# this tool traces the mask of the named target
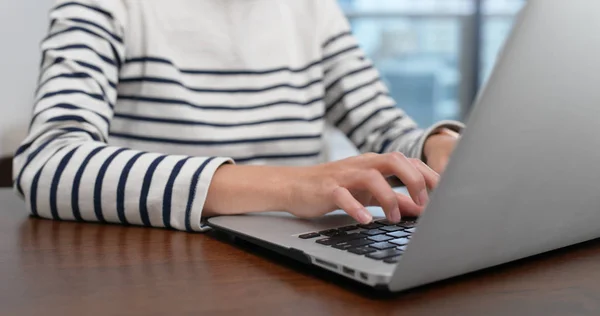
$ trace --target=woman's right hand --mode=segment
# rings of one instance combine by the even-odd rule
[[[372,221],[372,216],[365,206],[381,206],[390,222],[399,222],[402,215],[411,216],[418,216],[429,201],[428,191],[437,186],[440,176],[419,159],[406,158],[402,153],[377,154],[369,153],[338,161],[310,167],[297,168],[294,172],[292,189],[289,198],[287,211],[298,217],[307,218],[315,218],[326,214],[338,209],[342,209],[360,223],[368,223]],[[401,180],[407,187],[411,197],[395,192],[385,179],[390,176],[394,176]]]

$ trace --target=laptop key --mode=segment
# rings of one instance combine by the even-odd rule
[[[373,259],[380,260],[392,257],[398,256],[402,254],[402,251],[401,251],[397,249],[388,249],[380,251],[379,251],[367,254],[367,257]]]
[[[341,250],[347,250],[351,248],[353,248],[354,247],[347,242],[343,242],[332,246],[333,248]]]
[[[386,234],[387,235],[396,238],[402,238],[407,237],[411,235],[411,233],[403,231],[400,230],[400,231],[391,232]]]
[[[366,246],[374,243],[374,241],[364,238],[360,239],[357,239],[340,243],[333,245],[333,249],[334,248],[342,250],[347,250],[353,248]]]
[[[311,232],[313,233],[308,233],[297,236],[302,239],[310,239],[315,238],[321,236],[319,233]]]
[[[412,227],[414,228],[408,228],[402,229],[405,231],[410,233],[414,233],[416,229],[417,228]]]
[[[316,243],[322,244],[323,245],[330,246],[334,244],[334,240],[333,242],[331,238],[324,238],[316,240]]]
[[[329,229],[327,230],[321,231],[318,233],[324,236],[332,236],[340,233],[341,232],[336,229]]]
[[[361,239],[356,239],[348,242],[351,246],[351,248],[358,247],[366,246],[371,244],[375,243],[375,242],[367,238],[363,238]]]
[[[385,263],[393,264],[398,263],[399,260],[401,256],[394,256],[396,257],[391,257],[384,260]]]
[[[355,230],[359,227],[356,225],[348,225],[350,226],[346,226],[338,228],[338,231],[346,231],[344,232]]]
[[[330,237],[316,240],[317,243],[324,245],[329,246],[348,241],[356,239],[364,238],[364,235],[358,234],[359,233],[355,233],[353,234],[348,234]]]
[[[355,254],[362,255],[371,253],[377,251],[376,249],[370,248],[367,246],[363,247],[361,247],[349,249],[348,251]]]
[[[388,242],[391,243],[401,246],[406,245],[410,240],[406,238],[399,238],[391,240]]]
[[[372,229],[370,230],[362,231],[361,233],[366,235],[371,236],[383,234],[386,232],[378,229]]]
[[[369,239],[374,241],[377,242],[384,242],[392,239],[394,238],[386,235],[374,235],[376,236],[372,236],[368,237]]]
[[[383,220],[379,220],[375,222],[379,224],[380,224],[384,226],[394,225],[394,224],[385,219]]]
[[[364,235],[357,233],[353,233],[351,234],[347,234],[343,236],[338,236],[332,237],[330,238],[336,239],[336,243],[344,242],[353,240],[358,239],[364,238]]]
[[[341,237],[347,235],[348,235],[348,233],[343,231],[339,231],[334,234],[330,236],[327,237]]]
[[[377,229],[383,230],[387,232],[390,232],[399,231],[403,229],[402,227],[394,226],[384,226]]]
[[[384,226],[379,224],[374,222],[375,223],[363,224],[358,225],[358,227],[370,230],[378,228]]]
[[[391,248],[395,248],[397,245],[387,242],[378,242],[380,243],[375,243],[368,246],[379,250],[383,250]]]
[[[412,228],[416,226],[416,222],[414,221],[408,221],[404,222],[404,221],[397,224],[397,226],[405,228]]]

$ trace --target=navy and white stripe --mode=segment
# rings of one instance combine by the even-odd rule
[[[32,213],[45,218],[116,223],[199,231],[203,205],[213,173],[223,163],[309,165],[323,161],[323,131],[327,122],[337,126],[363,151],[401,151],[411,156],[419,156],[423,132],[395,105],[377,72],[349,31],[349,26],[334,0],[271,2],[238,2],[232,6],[224,6],[220,0],[178,2],[179,6],[159,1],[102,0],[58,0],[52,12],[49,32],[42,44],[41,70],[29,135],[15,156],[15,187],[25,198]],[[211,15],[210,24],[198,15]]]

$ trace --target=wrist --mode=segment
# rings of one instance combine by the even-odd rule
[[[204,216],[231,215],[260,212],[277,211],[287,211],[293,191],[294,176],[292,167],[247,166],[233,165],[223,165],[216,171],[209,188],[204,210]]]
[[[451,129],[445,127],[441,127],[433,131],[427,138],[424,144],[423,151],[423,155],[426,162],[429,157],[433,156],[438,149],[448,147],[443,145],[450,143],[454,144],[460,137],[459,133]]]

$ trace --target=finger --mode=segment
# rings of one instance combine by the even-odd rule
[[[430,167],[420,160],[418,159],[409,159],[410,162],[420,171],[424,178],[426,183],[427,187],[431,190],[437,187],[438,183],[439,183],[440,175]]]
[[[378,156],[377,160],[375,169],[377,169],[386,175],[394,175],[400,179],[406,186],[410,195],[417,205],[423,206],[427,204],[429,199],[428,195],[426,182],[424,177],[420,170],[419,170],[402,154],[397,152]]]
[[[410,197],[400,193],[396,193],[397,200],[402,217],[403,216],[414,217],[418,217],[422,212],[424,208],[420,206],[416,205]],[[370,205],[375,206],[382,206],[374,198]]]
[[[369,224],[372,220],[372,216],[368,210],[359,202],[355,199],[353,195],[347,189],[342,187],[337,187],[333,192],[333,198],[334,202],[339,208],[343,210],[357,221],[363,224]]]
[[[368,190],[377,201],[384,211],[388,220],[392,222],[399,222],[401,219],[401,215],[395,191],[389,185],[382,174],[375,169],[371,169],[370,171],[365,172],[361,177],[362,186]]]
[[[424,209],[424,207],[416,205],[410,197],[400,193],[397,193],[398,204],[399,204],[402,216],[409,217],[416,217],[420,216]]]

